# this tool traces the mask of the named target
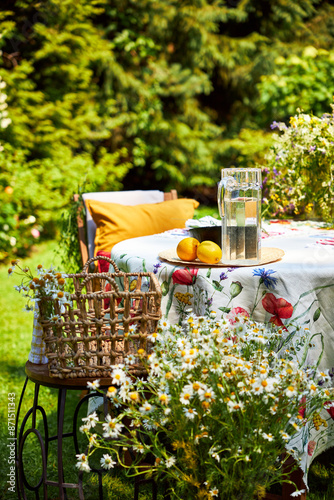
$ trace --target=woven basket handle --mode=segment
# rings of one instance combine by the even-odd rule
[[[105,256],[97,256],[88,260],[85,264],[82,270],[83,273],[87,273],[87,271],[91,263],[98,260],[104,260],[110,263],[114,267],[115,273],[119,273],[120,271],[118,267],[114,261],[110,258]]]
[[[119,288],[116,282],[113,277],[106,273],[89,273],[91,274],[87,274],[87,276],[82,282],[80,285],[77,293],[81,293],[82,290],[85,285],[91,280],[98,278],[103,278],[107,280],[113,287],[117,295],[119,295]]]

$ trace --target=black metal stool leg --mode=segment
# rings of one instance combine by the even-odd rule
[[[29,379],[26,377],[21,393],[16,415],[15,426],[14,436],[15,440],[15,465],[16,463],[15,472],[15,476],[17,488],[18,500],[19,500],[23,499],[22,498],[19,486],[18,488],[19,483],[18,470],[19,465],[18,462],[18,445],[19,447],[18,438],[18,429],[20,412],[24,395],[25,393],[26,387]]]
[[[26,500],[27,498],[25,490],[34,491],[36,500],[39,500],[39,489],[43,483],[43,491],[44,499],[47,500],[46,474],[47,460],[47,454],[48,448],[47,444],[48,440],[48,431],[46,415],[44,409],[38,405],[39,388],[39,384],[35,384],[34,399],[33,405],[25,416],[22,422],[18,438],[18,442],[17,446],[18,450],[17,458],[18,498],[21,499]],[[41,450],[42,462],[42,473],[40,479],[36,485],[31,485],[28,481],[24,473],[23,456],[23,449],[26,440],[30,434],[34,434],[38,439]],[[38,410],[41,413],[43,418],[44,434],[46,446],[40,433],[36,428],[36,414]],[[32,417],[32,424],[30,429],[24,431],[26,424],[30,416]],[[23,397],[22,393],[19,405],[21,408]],[[25,383],[23,390],[23,394],[27,384]],[[17,415],[17,423],[19,418]]]
[[[59,494],[59,500],[67,500],[67,495],[66,491],[63,486],[64,482],[63,457],[63,445],[62,441],[63,439],[63,430],[65,409],[66,393],[66,389],[59,389],[58,396],[57,422],[57,436],[58,434],[57,443],[58,465],[58,472]]]

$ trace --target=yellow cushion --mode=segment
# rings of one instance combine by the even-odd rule
[[[176,228],[184,228],[186,220],[193,218],[194,210],[198,207],[199,203],[195,200],[191,199],[179,199],[150,204],[143,204],[132,206],[86,199],[85,203],[97,227],[95,239],[95,256],[98,251],[110,251],[115,244],[121,241],[132,238],[155,234]]]

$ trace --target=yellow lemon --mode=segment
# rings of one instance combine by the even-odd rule
[[[222,251],[220,247],[215,243],[211,241],[204,241],[198,246],[197,251],[197,256],[199,260],[205,263],[211,264],[215,264],[219,262],[221,260],[222,256]]]
[[[176,250],[178,256],[181,260],[188,261],[192,261],[196,259],[197,255],[197,249],[200,243],[197,239],[190,237],[189,237],[182,239],[178,244]]]

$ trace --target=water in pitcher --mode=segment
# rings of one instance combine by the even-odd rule
[[[225,236],[223,244],[223,260],[231,261],[235,261],[239,264],[249,264],[258,262],[259,248],[259,232],[258,219],[260,207],[257,199],[243,197],[231,198],[230,203],[225,205],[225,221],[226,225],[225,232]]]

